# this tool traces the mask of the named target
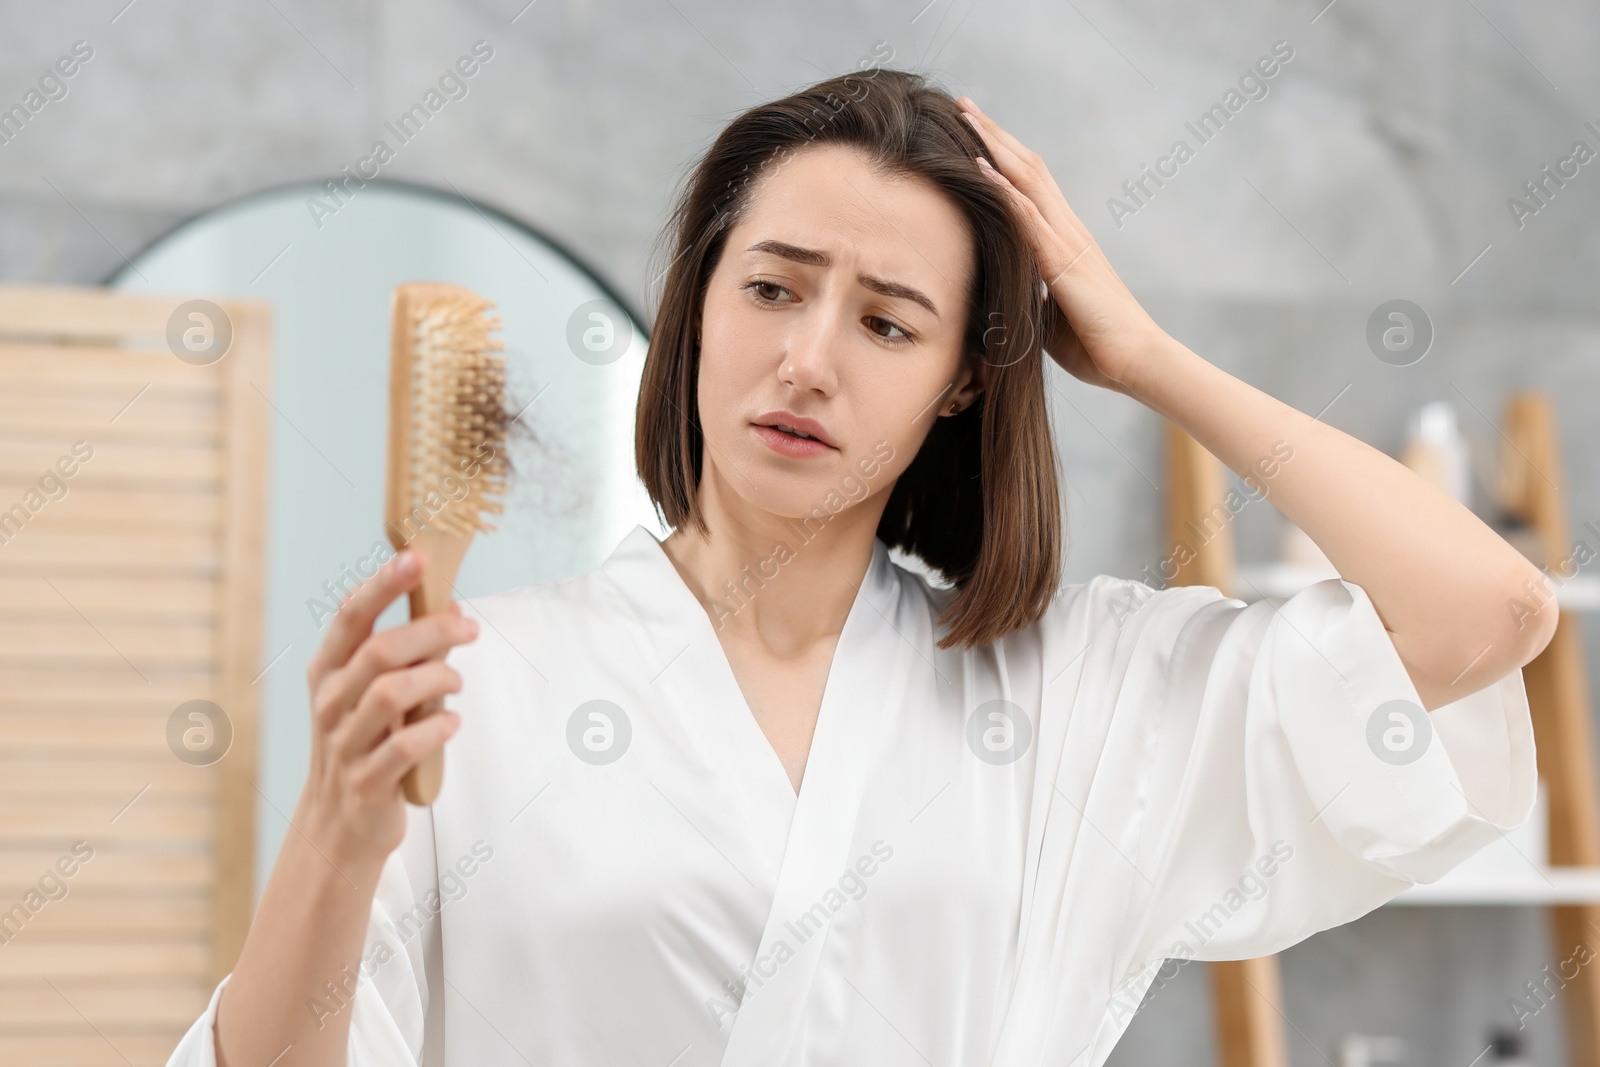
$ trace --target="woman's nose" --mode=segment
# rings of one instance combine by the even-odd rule
[[[787,337],[786,350],[778,372],[784,383],[800,391],[815,390],[830,395],[837,387],[837,370],[835,363],[842,344],[841,320],[838,314],[818,308],[810,315],[799,317]]]

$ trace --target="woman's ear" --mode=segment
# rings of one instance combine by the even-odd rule
[[[963,361],[962,367],[954,382],[949,397],[943,410],[943,414],[955,414],[971,406],[983,391],[986,384],[983,371],[985,364],[981,353],[970,353]]]

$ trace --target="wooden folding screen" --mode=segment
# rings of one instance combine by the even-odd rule
[[[270,424],[270,316],[263,302],[120,294],[95,288],[0,287],[0,1065],[160,1065],[236,958],[251,914],[268,431]]]

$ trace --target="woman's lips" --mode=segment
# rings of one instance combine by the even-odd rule
[[[811,458],[838,451],[820,440],[797,437],[770,426],[756,425],[752,427],[763,442],[774,451],[791,458]]]

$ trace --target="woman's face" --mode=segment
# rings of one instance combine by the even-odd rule
[[[780,166],[775,161],[753,187],[747,214],[731,231],[704,296],[697,400],[706,443],[702,481],[715,480],[714,493],[731,493],[763,511],[793,518],[850,507],[886,491],[911,461],[931,426],[952,401],[966,408],[982,387],[962,349],[974,249],[965,219],[945,196],[921,178],[884,179],[851,148],[831,145],[801,149]],[[816,440],[800,440],[764,423],[791,425],[810,419]]]

